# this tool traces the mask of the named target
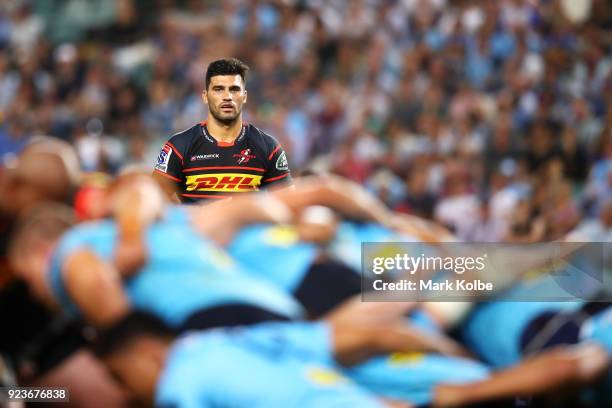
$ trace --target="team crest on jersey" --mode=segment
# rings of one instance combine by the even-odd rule
[[[285,152],[283,151],[279,156],[276,162],[276,169],[279,170],[285,171],[289,169],[288,164],[288,163]]]
[[[251,149],[248,148],[243,150],[238,154],[234,154],[233,157],[238,158],[237,163],[240,164],[244,164],[248,163],[250,159],[255,158],[256,158],[256,156],[251,154]]]
[[[168,165],[172,152],[172,148],[165,144],[159,154],[155,168],[155,169],[163,172],[166,173],[168,169]]]

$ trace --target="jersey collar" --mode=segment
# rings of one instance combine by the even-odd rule
[[[247,125],[243,121],[242,127],[240,133],[236,139],[232,143],[222,142],[217,141],[208,131],[207,126],[207,122],[205,121],[200,122],[201,127],[203,136],[205,140],[212,144],[222,147],[226,147],[235,145],[237,143],[241,142],[244,138],[246,134]]]

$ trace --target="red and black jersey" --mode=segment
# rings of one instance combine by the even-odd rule
[[[161,149],[154,172],[176,182],[181,200],[186,203],[192,203],[207,199],[227,197],[236,193],[255,191],[273,184],[290,183],[291,178],[286,155],[279,142],[274,138],[250,124],[244,124],[239,135],[233,143],[218,142],[209,134],[205,121],[171,137]]]

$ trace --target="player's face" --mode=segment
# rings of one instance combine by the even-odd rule
[[[209,113],[218,121],[224,124],[229,125],[241,117],[242,105],[247,101],[247,93],[244,86],[244,83],[240,75],[221,75],[212,77],[208,89],[203,92],[202,96],[204,103],[208,105]]]

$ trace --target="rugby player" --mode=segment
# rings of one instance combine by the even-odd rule
[[[227,197],[232,194],[259,190],[260,188],[291,184],[290,170],[285,152],[277,140],[251,124],[244,123],[242,119],[242,106],[247,101],[246,80],[247,66],[242,62],[234,58],[214,61],[208,66],[202,98],[208,109],[208,119],[174,135],[163,146],[153,173],[162,184],[171,198],[186,203],[192,203]]]
[[[113,239],[112,228],[91,224],[79,233],[65,236],[55,253],[51,274],[55,297],[67,310],[77,304],[81,312],[93,323],[106,328],[128,313],[132,306],[141,307],[156,314],[176,328],[183,328],[180,323],[195,312],[198,319],[192,320],[189,328],[253,323],[290,318],[292,305],[278,293],[253,280],[246,279],[240,272],[234,273],[210,261],[218,248],[202,245],[197,234],[189,233],[185,225],[198,224],[185,221],[186,212],[169,213],[161,220],[148,228],[148,241],[151,245],[150,262],[158,265],[146,265],[123,284],[112,265]],[[486,379],[488,371],[478,363],[444,356],[426,355],[420,358],[397,362],[387,357],[378,357],[356,366],[346,373],[373,392],[387,397],[420,403],[431,401],[433,397],[433,387],[440,383],[462,383]],[[438,335],[424,333],[407,326],[404,318],[391,321],[375,319],[353,320],[368,343],[370,357],[373,353],[419,350],[457,352],[451,342]],[[28,254],[34,262],[29,270],[34,277],[44,275],[44,259],[50,251],[49,242],[30,240]],[[41,228],[33,216],[31,226],[18,236],[23,246],[27,236],[40,238],[40,230],[52,234],[51,228]],[[247,308],[238,310],[242,321],[231,322],[232,316],[227,314],[228,300],[240,300]],[[240,199],[196,209],[210,211],[234,206],[234,212],[243,207]],[[243,315],[264,310],[269,313],[245,322]],[[460,389],[453,388],[454,398],[463,398]],[[277,215],[283,211],[272,210],[269,202],[263,207]],[[193,261],[199,257],[209,261],[206,265]],[[501,375],[493,381],[507,381],[508,375]],[[500,389],[498,384],[492,389],[482,386],[490,392]],[[201,276],[197,278],[190,270],[195,268]],[[252,201],[265,199],[263,197],[253,197]],[[78,258],[65,258],[76,253]],[[177,228],[165,224],[178,223]],[[63,272],[57,265],[67,266]],[[253,288],[257,293],[245,293]],[[231,219],[237,214],[226,214]]]
[[[569,284],[578,291],[586,293],[585,272],[577,268],[569,267],[563,276],[555,276],[545,275],[533,280],[523,280],[505,293],[499,295],[496,300],[478,305],[459,326],[467,345],[485,361],[495,367],[503,368],[513,365],[527,357],[541,354],[552,348],[562,345],[593,343],[599,344],[607,353],[602,359],[602,364],[607,363],[612,355],[612,307],[610,301],[593,301],[579,300],[562,302],[546,301],[529,301],[536,294],[543,297],[558,292],[559,288]],[[604,405],[612,402],[612,370],[608,369],[608,378],[599,384],[597,392],[591,390],[591,398]],[[593,299],[597,300],[598,294],[592,294]],[[526,301],[515,301],[522,298]]]
[[[6,163],[6,167],[0,169],[0,311],[0,327],[6,328],[0,337],[0,352],[10,367],[14,367],[19,383],[42,387],[68,386],[71,390],[71,403],[95,407],[126,406],[127,400],[116,383],[110,377],[102,365],[84,344],[80,321],[52,314],[39,300],[38,295],[46,293],[45,286],[33,286],[20,279],[22,269],[29,264],[20,262],[9,267],[8,250],[12,230],[23,212],[34,206],[47,201],[70,203],[81,182],[78,158],[75,150],[68,143],[52,137],[38,136],[32,138],[19,155]],[[100,395],[95,401],[90,400],[92,394]],[[88,376],[81,375],[86,371]]]
[[[333,325],[321,323],[266,323],[239,329],[220,329],[191,333],[173,343],[173,333],[165,328],[162,322],[141,313],[134,313],[108,331],[98,346],[98,351],[114,374],[142,401],[151,406],[189,408],[254,406],[259,407],[383,407],[382,401],[344,377],[336,367],[333,358],[333,353],[341,344],[330,344]],[[151,362],[141,371],[143,361]]]
[[[25,260],[22,248],[27,247],[30,261],[23,271],[24,277],[32,279],[35,285],[50,288],[51,296],[65,310],[82,313],[92,324],[101,327],[108,326],[125,314],[132,307],[143,308],[159,316],[172,328],[182,330],[220,326],[229,326],[256,323],[260,321],[298,319],[303,317],[302,308],[291,296],[265,281],[257,278],[235,263],[214,241],[224,242],[226,232],[218,233],[220,229],[200,220],[224,220],[226,230],[238,229],[239,224],[257,221],[271,222],[284,219],[282,205],[271,197],[253,196],[196,208],[171,207],[161,219],[147,227],[148,260],[123,283],[113,261],[115,245],[118,236],[117,227],[112,220],[81,224],[63,236],[55,248],[54,242],[68,225],[59,216],[57,209],[47,209],[31,216],[17,233],[12,248],[13,260]],[[413,337],[424,345],[422,349],[457,353],[459,348],[437,336],[418,334]],[[248,212],[242,211],[246,204],[252,209]],[[48,272],[45,264],[51,262]],[[406,347],[412,347],[409,342],[405,341]],[[209,238],[201,236],[203,230]]]
[[[253,196],[191,209],[175,207],[147,229],[148,255],[147,263],[123,282],[113,263],[113,250],[117,231],[111,220],[82,224],[66,234],[54,250],[53,243],[64,228],[58,210],[50,209],[38,219],[34,213],[16,235],[13,246],[15,259],[19,259],[20,248],[28,248],[27,255],[31,262],[24,269],[24,276],[42,286],[41,281],[50,280],[51,297],[61,309],[70,313],[84,315],[89,322],[99,327],[108,327],[125,315],[134,307],[142,308],[162,318],[166,324],[180,331],[219,326],[243,325],[269,321],[295,320],[304,317],[299,304],[288,294],[244,271],[216,246],[211,239],[205,240],[194,230],[194,226],[203,225],[210,228],[210,222],[189,222],[189,213],[203,214],[203,219],[224,220],[231,230],[230,220],[238,221],[242,217],[253,217],[257,208],[278,217],[283,212],[274,206],[271,200],[259,203],[265,196]],[[453,342],[438,334],[425,332],[408,325],[405,319],[378,321],[383,314],[370,310],[371,313],[360,313],[366,320],[357,322],[371,349],[376,353],[399,351],[407,352],[426,351],[456,354],[462,352]],[[475,366],[475,374],[470,375],[464,369],[461,378],[468,380],[487,371],[476,363],[461,361],[462,366]],[[374,380],[386,369],[384,364],[374,364],[362,377]],[[443,378],[454,377],[452,366],[446,365],[444,371],[437,374]],[[244,200],[248,200],[251,211],[244,212]],[[49,261],[49,254],[52,254],[50,272],[45,266]],[[398,380],[412,378],[396,373]],[[267,213],[267,222],[275,220]],[[407,305],[396,304],[403,309]],[[391,374],[383,373],[385,379]],[[420,393],[424,385],[419,384]]]
[[[415,404],[436,407],[454,407],[476,402],[489,401],[524,393],[537,393],[590,380],[601,372],[601,352],[597,347],[585,346],[570,350],[557,350],[530,360],[512,369],[487,377],[486,369],[464,363],[441,360],[425,365],[411,362],[425,359],[417,355],[395,355],[390,361],[374,359],[374,365],[386,364],[389,377],[380,379],[389,391],[386,395],[364,388],[345,366],[347,358],[355,363],[362,361],[372,352],[356,322],[362,317],[349,307],[339,313],[332,314],[325,320],[314,322],[264,323],[248,327],[191,332],[175,341],[174,333],[166,328],[161,321],[140,312],[133,312],[109,329],[100,337],[97,350],[115,376],[146,405],[192,407],[330,407],[347,406],[370,407],[413,407],[404,397],[408,392]],[[454,371],[455,377],[440,377],[435,370],[437,366]],[[486,377],[479,381],[464,378],[479,375]],[[404,388],[412,383],[414,389],[410,393]],[[556,367],[555,373],[550,373],[550,366]]]

